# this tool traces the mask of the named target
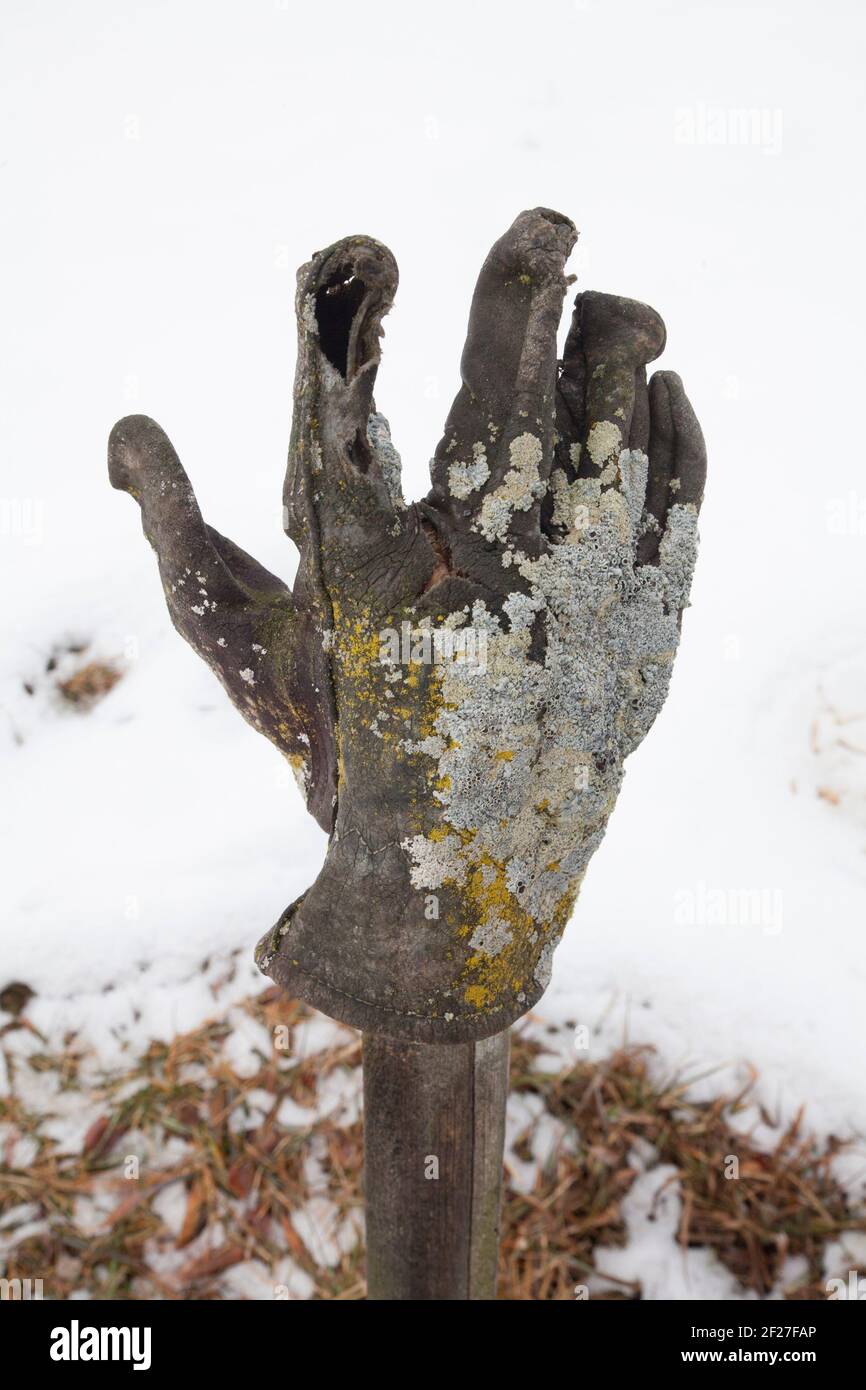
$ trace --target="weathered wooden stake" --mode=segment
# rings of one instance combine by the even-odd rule
[[[479,1042],[448,1045],[409,1042],[365,1032],[363,1045],[368,1297],[373,1300],[482,1300],[495,1299],[510,1036],[507,1030]]]

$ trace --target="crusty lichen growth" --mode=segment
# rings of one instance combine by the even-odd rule
[[[551,949],[563,929],[589,860],[603,834],[620,785],[624,759],[646,733],[664,701],[679,636],[679,614],[688,597],[684,580],[694,565],[697,520],[694,506],[671,508],[658,567],[634,567],[647,470],[647,457],[620,454],[617,460],[623,491],[584,487],[583,496],[595,492],[589,523],[541,558],[532,560],[506,550],[502,560],[529,583],[529,593],[510,593],[498,618],[477,603],[472,619],[488,631],[486,670],[453,663],[443,669],[441,708],[433,724],[439,742],[427,753],[436,767],[446,835],[414,836],[403,843],[413,862],[412,882],[421,890],[453,885],[465,907],[464,929],[476,950],[465,964],[465,1000],[480,1009],[526,989],[528,978],[546,985]],[[529,659],[532,630],[539,621],[544,623],[547,649],[543,663]]]
[[[510,467],[501,484],[484,497],[478,521],[478,528],[487,540],[505,540],[513,513],[517,510],[525,512],[544,494],[545,486],[540,477],[539,468],[543,455],[541,441],[532,433],[524,432],[511,442],[509,450]],[[456,491],[455,496],[466,495]]]

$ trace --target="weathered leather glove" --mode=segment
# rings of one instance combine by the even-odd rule
[[[281,985],[334,1017],[358,1027],[426,1041],[471,1040],[502,1030],[536,1002],[548,982],[551,957],[620,789],[624,760],[646,733],[665,697],[694,562],[706,458],[701,433],[677,375],[663,371],[646,384],[645,365],[661,353],[666,332],[657,313],[642,304],[595,292],[578,295],[563,362],[557,363],[556,335],[575,228],[562,215],[540,208],[520,215],[487,257],[474,294],[459,390],[432,465],[433,486],[426,502],[406,506],[401,496],[399,459],[373,401],[382,319],[392,303],[398,273],[390,252],[368,237],[351,237],[316,255],[299,273],[297,304],[299,339],[293,426],[284,496],[285,527],[301,552],[293,591],[204,523],[177,455],[159,426],[142,416],[116,424],[109,443],[110,480],[140,501],[145,533],[156,550],[172,622],[216,672],[234,703],[291,760],[312,814],[331,837],[321,874],[258,946],[257,963]]]

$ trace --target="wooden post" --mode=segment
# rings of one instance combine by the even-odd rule
[[[495,1299],[510,1035],[505,1031],[478,1042],[446,1045],[414,1043],[365,1032],[363,1046],[368,1297],[372,1300],[483,1300]]]

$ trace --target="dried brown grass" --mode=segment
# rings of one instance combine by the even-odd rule
[[[255,1074],[239,1076],[222,1053],[230,1025],[218,1021],[150,1049],[123,1075],[86,1088],[88,1102],[97,1094],[102,1112],[77,1153],[64,1153],[14,1092],[14,1057],[12,1095],[0,1103],[0,1119],[36,1144],[36,1155],[25,1169],[8,1165],[13,1149],[0,1150],[0,1217],[26,1202],[38,1209],[37,1228],[14,1246],[4,1271],[6,1278],[43,1278],[45,1296],[63,1299],[82,1289],[104,1299],[212,1299],[226,1296],[220,1277],[241,1261],[258,1260],[269,1269],[288,1255],[313,1282],[318,1299],[360,1299],[365,1293],[363,1249],[360,1241],[330,1269],[316,1263],[292,1220],[310,1194],[302,1160],[314,1141],[320,1156],[323,1191],[343,1219],[361,1207],[362,1128],[318,1113],[307,1128],[284,1128],[275,1117],[285,1097],[314,1110],[318,1084],[336,1068],[360,1068],[359,1038],[292,1063],[292,1031],[310,1015],[305,1006],[269,989],[243,1006],[270,1033],[280,1024],[288,1033],[289,1049],[263,1058]],[[554,1153],[527,1196],[506,1182],[500,1268],[500,1298],[508,1300],[569,1300],[595,1269],[595,1250],[625,1241],[622,1201],[638,1174],[629,1159],[639,1141],[652,1145],[659,1162],[675,1166],[683,1198],[678,1238],[683,1247],[710,1247],[743,1287],[762,1296],[778,1286],[787,1256],[804,1256],[808,1273],[785,1297],[823,1298],[822,1256],[825,1243],[843,1231],[866,1229],[863,1212],[853,1212],[831,1168],[841,1142],[820,1143],[803,1131],[800,1117],[764,1152],[731,1123],[750,1102],[749,1091],[707,1102],[691,1101],[686,1084],[658,1082],[650,1050],[626,1047],[601,1063],[579,1062],[553,1076],[537,1070],[544,1048],[516,1031],[512,1051],[511,1090],[535,1093],[572,1139]],[[33,1070],[54,1072],[62,1089],[84,1089],[74,1043],[61,1055],[38,1052],[25,1063]],[[137,1180],[123,1176],[127,1152],[141,1146],[142,1137],[159,1154],[173,1140],[178,1158],[165,1168],[144,1164]],[[185,1213],[179,1233],[167,1231],[153,1201],[169,1184],[181,1182],[185,1190]],[[231,1118],[252,1091],[269,1093],[273,1103],[251,1130],[232,1125]],[[106,1203],[106,1216],[97,1230],[84,1236],[76,1220],[75,1201],[83,1196]],[[639,1298],[640,1287],[619,1283],[598,1297]],[[739,1180],[725,1179],[725,1162],[734,1153],[739,1160]],[[30,1026],[24,1017],[10,1021],[5,1031]],[[532,1134],[526,1133],[517,1146],[528,1151]]]

